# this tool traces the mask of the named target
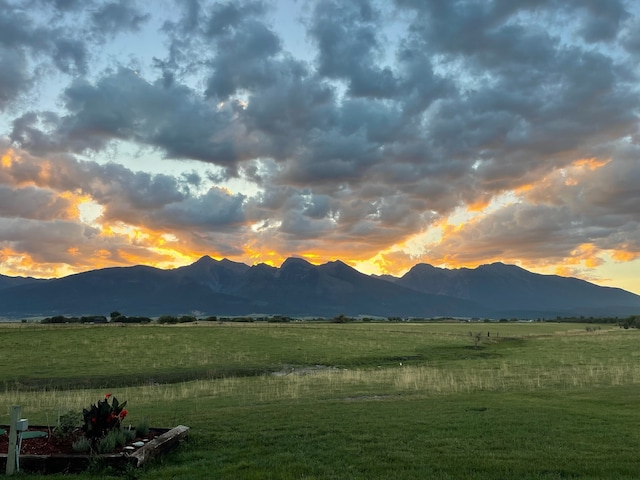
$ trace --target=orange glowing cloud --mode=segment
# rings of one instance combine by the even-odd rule
[[[80,209],[80,205],[88,201],[90,197],[86,195],[80,195],[67,191],[56,194],[61,198],[65,199],[67,201],[68,205],[65,211],[67,218],[74,219],[79,219],[81,214]]]
[[[577,160],[572,162],[572,166],[576,167],[585,168],[591,171],[593,171],[606,165],[611,162],[611,158],[602,159],[598,159],[594,157],[592,158],[585,158]]]
[[[471,203],[466,206],[468,212],[472,212],[477,213],[481,212],[487,208],[491,204],[492,197],[484,197],[479,199],[478,199]]]
[[[15,251],[9,248],[3,248],[0,252],[0,262],[2,266],[2,274],[10,276],[25,276],[41,278],[47,278],[63,276],[74,272],[69,269],[67,265],[59,264],[42,263],[34,260],[31,255],[24,253]]]
[[[633,252],[622,250],[614,250],[611,255],[612,259],[617,262],[628,262],[640,257],[640,252]]]
[[[9,148],[0,158],[0,168],[7,169],[11,168],[13,161],[14,152],[10,149]]]
[[[392,252],[384,253],[376,256],[372,263],[376,265],[380,273],[388,274],[396,276],[399,276],[405,273],[418,262],[416,258],[403,251],[394,251]]]
[[[592,243],[586,243],[578,246],[570,252],[570,257],[564,259],[564,263],[570,265],[577,265],[582,264],[586,267],[593,268],[603,265],[604,261],[599,255],[601,254],[601,250]]]
[[[520,186],[514,189],[514,192],[516,195],[528,192],[535,188],[535,185],[528,183]]]

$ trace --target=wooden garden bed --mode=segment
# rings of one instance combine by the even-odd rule
[[[181,425],[171,429],[165,428],[151,428],[148,436],[144,445],[132,451],[123,449],[109,454],[88,454],[70,453],[69,446],[51,437],[23,440],[20,458],[20,471],[46,473],[53,473],[68,472],[72,473],[81,472],[88,468],[95,462],[114,467],[124,467],[128,464],[139,467],[151,459],[166,454],[188,437],[189,428]],[[0,474],[4,474],[6,468],[7,454],[7,447],[2,445],[8,444],[8,434],[0,436]],[[46,426],[33,426],[28,430],[49,432],[53,430]],[[9,428],[0,426],[7,431]]]

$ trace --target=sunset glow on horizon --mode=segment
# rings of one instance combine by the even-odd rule
[[[204,255],[246,263],[279,266],[289,257],[301,257],[316,265],[339,259],[364,273],[402,275],[418,262],[445,268],[471,268],[500,261],[538,273],[571,276],[640,293],[640,6],[629,0],[612,0],[598,8],[586,0],[560,6],[557,2],[427,1],[248,0],[236,2],[159,0],[163,9],[140,2],[41,2],[36,10],[25,0],[10,0],[0,11],[0,23],[16,27],[0,36],[0,275],[52,278],[107,267],[147,265],[165,269],[189,265]]]

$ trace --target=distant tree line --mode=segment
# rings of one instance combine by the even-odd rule
[[[640,315],[633,315],[623,319],[619,317],[586,317],[582,316],[576,317],[558,317],[554,320],[545,320],[548,321],[566,322],[585,323],[608,324],[615,324],[625,329],[632,328],[640,328]]]
[[[640,315],[635,315],[637,316],[631,316],[625,319],[619,323],[620,326],[625,329],[634,328],[640,328]]]
[[[118,312],[111,312],[109,319],[105,316],[101,315],[85,316],[78,317],[74,316],[69,317],[60,315],[52,317],[43,318],[40,323],[47,324],[61,324],[72,323],[95,324],[118,323],[137,323],[139,324],[150,323],[154,320],[148,317],[138,316],[126,316],[122,315]]]
[[[107,317],[103,316],[92,316],[72,317],[68,317],[60,315],[59,316],[49,317],[42,319],[40,323],[47,324],[54,324],[77,323],[107,323]]]
[[[378,322],[382,321],[393,322],[455,321],[492,322],[488,319],[480,319],[462,320],[449,317],[435,318],[420,318],[416,317],[406,318],[394,316],[385,318],[379,317],[352,317],[340,314],[330,318],[320,317],[306,318],[302,319],[283,315],[261,316],[246,316],[228,317],[210,316],[199,318],[194,315],[163,315],[155,319],[143,316],[126,316],[115,310],[107,317],[102,315],[84,316],[68,316],[59,315],[42,319],[40,323],[49,324],[82,323],[87,324],[121,323],[126,324],[145,324],[149,323],[166,324],[175,324],[190,323],[198,321],[213,322],[253,322],[284,323],[305,321],[306,322],[326,322],[337,323],[360,322]],[[634,328],[640,328],[640,315],[634,315],[623,319],[616,317],[557,317],[553,319],[545,319],[541,318],[531,321],[550,322],[565,322],[607,324],[615,324],[625,329]],[[502,318],[497,322],[515,322],[523,320],[515,318],[510,319]]]

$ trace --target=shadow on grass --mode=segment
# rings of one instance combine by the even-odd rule
[[[273,368],[263,367],[257,367],[206,369],[197,369],[174,371],[161,371],[149,373],[107,375],[86,377],[59,377],[53,378],[21,377],[0,381],[0,390],[38,391],[112,388],[132,386],[181,383],[186,381],[203,380],[236,377],[248,377],[257,376],[274,372],[278,367],[274,366]]]

